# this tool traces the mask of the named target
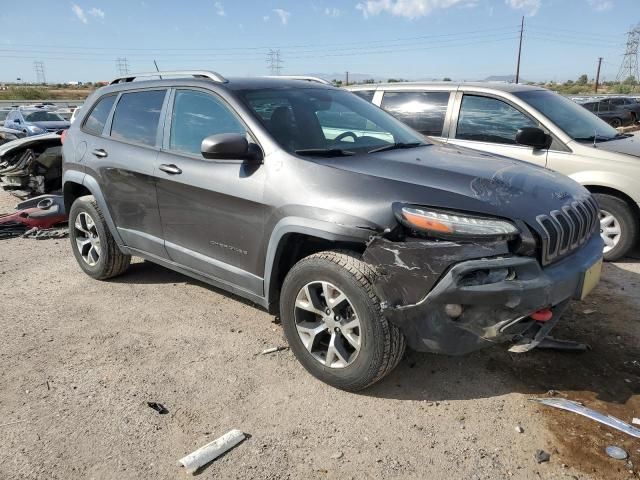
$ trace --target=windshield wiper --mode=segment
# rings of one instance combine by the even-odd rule
[[[613,139],[617,137],[617,135],[613,137],[609,137],[598,135],[593,135],[595,136],[585,137],[580,137],[573,139],[579,142],[605,142]]]
[[[382,146],[368,151],[369,154],[374,153],[392,150],[399,149],[415,148],[417,147],[430,145],[422,142],[414,142],[406,143],[398,142],[400,143],[395,143],[387,145]]]
[[[308,156],[331,157],[350,156],[355,155],[355,152],[347,150],[332,148],[328,149],[316,148],[309,149],[305,149],[295,150],[295,153],[302,156]]]

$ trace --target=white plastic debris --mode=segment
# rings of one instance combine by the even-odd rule
[[[284,346],[280,346],[278,347],[274,347],[263,350],[261,353],[263,355],[274,353],[288,349],[289,348]]]
[[[211,442],[179,460],[178,464],[183,465],[188,473],[193,474],[202,466],[207,464],[238,444],[245,439],[245,434],[239,430],[235,429]]]
[[[608,456],[615,459],[620,460],[624,460],[628,458],[628,453],[623,449],[617,446],[611,445],[612,446],[607,446],[605,450]]]
[[[632,420],[632,424],[640,425],[640,418],[635,418],[635,416]]]

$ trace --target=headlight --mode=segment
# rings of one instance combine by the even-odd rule
[[[46,133],[46,130],[36,126],[28,126],[27,129],[32,133],[40,134],[41,133]]]
[[[435,236],[456,237],[496,237],[513,236],[519,233],[517,227],[510,222],[500,219],[476,216],[450,211],[429,208],[403,205],[395,209],[396,215],[401,223],[416,230],[427,232]]]

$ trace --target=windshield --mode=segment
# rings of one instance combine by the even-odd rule
[[[394,148],[410,148],[426,144],[425,138],[377,107],[349,92],[335,89],[315,88],[296,88],[294,89],[265,89],[240,91],[239,94],[253,111],[276,141],[286,150],[292,153],[329,156],[362,153],[374,153],[382,147]]]
[[[39,111],[35,111],[28,113],[23,111],[23,114],[25,121],[32,122],[58,121],[64,121],[64,119],[58,114],[41,110],[37,110]]]
[[[554,92],[542,90],[515,93],[515,95],[528,103],[547,117],[574,140],[583,141],[608,140],[616,137],[618,133],[615,129],[582,106]]]

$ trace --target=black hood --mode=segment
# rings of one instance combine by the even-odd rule
[[[633,136],[597,143],[595,148],[618,153],[625,154],[637,157],[640,157],[640,137],[631,135]]]
[[[377,177],[371,182],[358,182],[364,185],[371,184],[371,190],[355,192],[362,199],[361,206],[370,196],[370,203],[377,204],[398,201],[415,204],[476,213],[523,221],[534,227],[537,215],[546,214],[576,200],[582,200],[589,196],[589,192],[579,184],[565,176],[531,164],[508,158],[479,152],[459,147],[431,145],[426,147],[327,159],[318,159],[317,162],[342,170]]]

